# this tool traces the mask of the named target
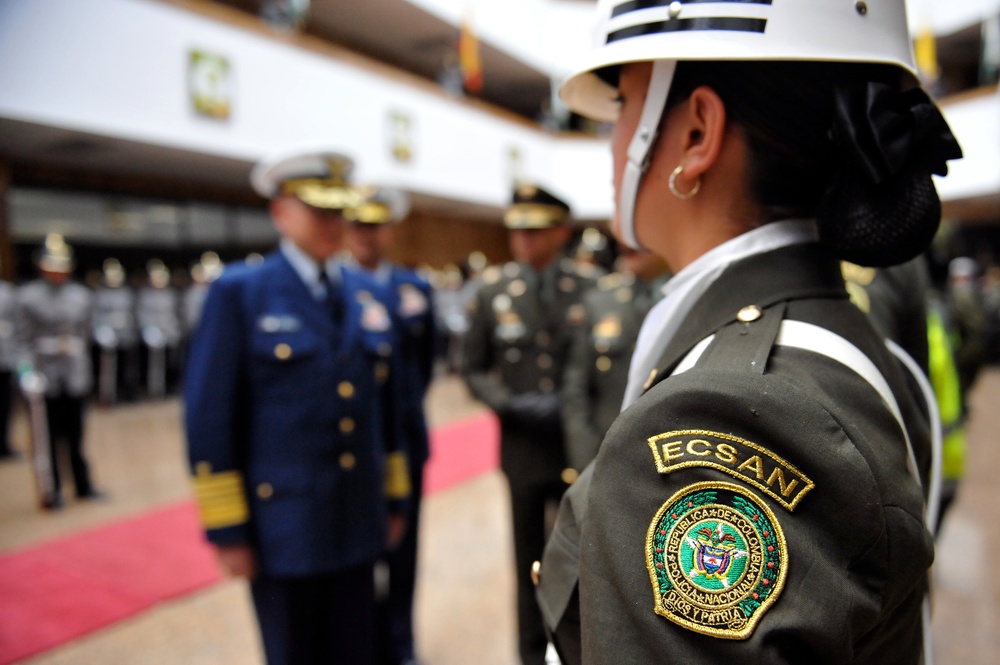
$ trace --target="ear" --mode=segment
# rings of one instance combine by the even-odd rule
[[[681,138],[681,158],[679,163],[684,167],[684,178],[693,180],[703,175],[715,165],[722,149],[727,126],[727,116],[725,106],[721,98],[711,87],[701,86],[693,91],[681,111],[685,132]]]
[[[268,207],[270,214],[271,212],[272,217],[276,217],[280,216],[282,210],[284,205],[283,201],[284,197],[280,196],[272,199],[268,202]]]
[[[284,213],[287,207],[287,196],[279,196],[270,200],[268,204],[268,207],[273,224],[280,231],[283,227],[282,222],[284,219]]]

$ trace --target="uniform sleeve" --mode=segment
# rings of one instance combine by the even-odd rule
[[[870,280],[863,280],[848,283],[848,288],[856,305],[869,315],[869,320],[882,337],[895,341],[911,356],[926,373],[928,369],[927,316],[927,295],[931,286],[925,259],[921,256],[907,263],[875,271]]]
[[[414,462],[415,437],[421,435],[416,430],[414,419],[409,411],[412,395],[407,394],[410,389],[408,378],[413,369],[410,365],[414,359],[402,356],[402,344],[396,344],[397,351],[393,360],[393,366],[389,373],[389,379],[378,388],[382,412],[386,415],[383,441],[386,460],[383,489],[384,495],[388,502],[390,512],[397,514],[408,513],[411,507],[410,501],[413,489],[411,467]],[[376,373],[376,383],[380,380]]]
[[[495,412],[502,413],[506,408],[511,396],[510,390],[503,385],[493,373],[495,363],[492,340],[492,313],[481,289],[473,300],[473,310],[470,316],[470,326],[465,339],[462,374],[473,396],[487,405]]]
[[[920,607],[934,547],[920,519],[921,493],[905,472],[905,453],[891,419],[856,384],[854,392],[869,411],[856,411],[861,427],[834,416],[805,387],[773,376],[692,370],[657,385],[620,416],[601,446],[588,495],[586,522],[582,525],[579,590],[584,662],[592,665],[663,662],[667,653],[672,662],[747,664],[849,663],[917,663],[921,644]]]
[[[347,309],[346,317],[359,316],[363,320],[358,322],[350,321],[347,325],[360,327],[367,338],[365,344],[378,351],[380,356],[372,366],[374,385],[376,390],[378,419],[382,426],[381,435],[376,443],[381,446],[385,461],[382,482],[383,496],[391,513],[402,514],[409,512],[412,491],[411,466],[415,432],[414,421],[410,412],[413,387],[414,366],[418,363],[411,342],[413,338],[404,331],[400,320],[396,315],[398,303],[393,300],[398,284],[393,281],[381,283],[365,270],[341,267],[343,301],[355,304]],[[372,296],[376,298],[386,316],[391,316],[392,327],[382,330],[365,326],[363,321],[368,306],[355,307]],[[382,347],[392,348],[390,356],[383,355]]]
[[[435,351],[437,347],[439,332],[435,315],[436,308],[433,290],[427,282],[422,282],[421,287],[427,300],[428,306],[424,316],[424,325],[425,333],[420,341],[420,348],[418,349],[420,374],[422,382],[421,388],[425,393],[433,378],[435,355]]]
[[[237,282],[221,279],[212,285],[206,299],[201,322],[192,335],[187,364],[184,391],[186,434],[195,495],[209,540],[220,545],[247,542],[249,517],[243,468],[246,442],[247,412],[246,377],[244,360],[246,331]]]
[[[590,338],[592,321],[591,310],[588,308],[585,324],[573,327],[567,360],[564,371],[562,391],[562,419],[565,436],[567,460],[572,468],[581,471],[596,455],[604,435],[595,425],[593,419],[596,410],[592,408],[591,371],[594,366],[591,342]]]
[[[930,286],[925,269],[922,264],[913,263],[880,271],[871,291],[871,318],[876,329],[886,337],[895,341],[906,350],[926,373],[928,369],[927,314],[926,299]]]

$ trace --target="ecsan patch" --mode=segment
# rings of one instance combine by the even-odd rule
[[[729,434],[702,430],[680,430],[662,433],[648,439],[658,473],[667,474],[681,469],[695,467],[708,467],[722,471],[763,491],[789,511],[793,511],[798,504],[815,485],[808,477],[792,464],[763,446]]]
[[[739,640],[748,638],[766,612],[778,598],[783,588],[788,567],[788,552],[783,532],[773,513],[762,501],[741,486],[723,482],[702,482],[685,487],[665,502],[653,518],[646,538],[646,560],[655,598],[655,613],[683,627],[716,638]]]

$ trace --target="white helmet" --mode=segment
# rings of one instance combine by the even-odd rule
[[[578,113],[604,121],[616,120],[619,109],[616,90],[594,73],[603,68],[632,62],[655,61],[646,102],[628,151],[629,160],[619,195],[619,217],[625,242],[638,248],[632,216],[638,188],[667,98],[677,61],[815,61],[895,64],[915,76],[904,0],[673,0],[598,0],[598,17],[593,48],[563,84],[559,95],[567,106]]]

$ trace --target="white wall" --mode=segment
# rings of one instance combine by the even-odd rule
[[[909,24],[912,34],[929,26],[936,35],[946,35],[980,22],[985,18],[1000,13],[1000,0],[906,0]]]
[[[3,0],[0,4],[0,117],[20,120],[251,161],[273,151],[299,145],[326,145],[356,156],[358,177],[448,198],[501,207],[509,201],[511,185],[510,150],[515,147],[521,155],[522,176],[536,179],[566,196],[580,218],[601,218],[611,213],[610,160],[606,142],[587,139],[561,139],[420,89],[381,77],[303,49],[219,23],[170,5],[144,0]],[[225,56],[231,64],[235,107],[227,123],[204,118],[192,112],[186,86],[187,57],[190,49],[202,49]],[[405,111],[413,121],[414,160],[405,164],[391,159],[388,115],[395,110]]]
[[[457,27],[466,18],[480,40],[487,42],[545,73],[555,80],[560,80],[573,69],[579,55],[590,49],[595,13],[594,4],[572,0],[405,0],[410,3]]]
[[[1000,90],[989,96],[975,98],[945,105],[943,109],[944,115],[963,150],[963,159],[949,162],[949,175],[945,178],[935,178],[938,190],[943,200],[956,200],[1000,193]]]

